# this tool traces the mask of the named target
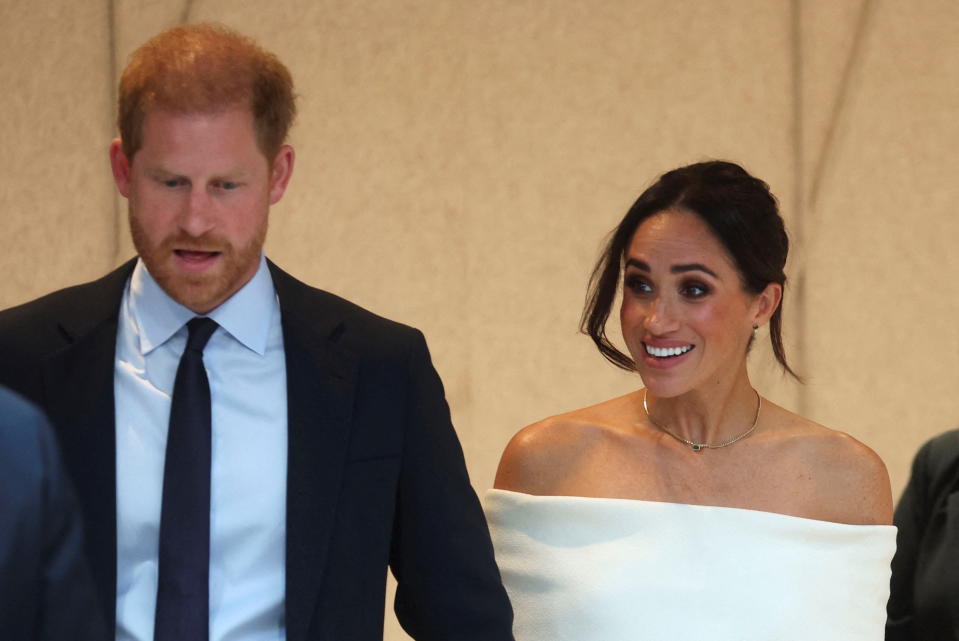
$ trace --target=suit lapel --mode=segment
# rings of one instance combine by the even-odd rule
[[[357,364],[352,354],[340,348],[335,339],[343,326],[309,294],[311,290],[270,264],[275,286],[280,300],[287,376],[288,414],[288,455],[286,573],[286,628],[288,641],[305,641],[309,629],[323,580],[348,449]]]
[[[52,421],[56,424],[65,462],[72,475],[85,519],[87,553],[99,592],[109,613],[105,620],[113,621],[116,590],[116,475],[114,389],[113,385],[116,326],[115,321],[111,327],[106,325],[81,343],[66,349],[49,362],[45,372],[45,384],[49,399],[48,406]]]
[[[342,321],[331,316],[314,291],[270,264],[281,308],[287,376],[288,416],[288,452],[286,574],[286,624],[288,641],[305,641],[321,588],[348,449],[354,390],[358,367],[355,357],[337,344],[336,338],[343,329]],[[87,550],[107,621],[114,621],[116,593],[116,472],[114,367],[119,306],[126,281],[135,263],[131,261],[102,279],[78,289],[73,307],[77,312],[59,323],[66,345],[45,362],[43,371],[45,404],[57,428],[65,462],[74,479],[85,517]]]
[[[84,514],[87,552],[106,621],[114,621],[116,588],[116,467],[114,389],[114,366],[119,307],[124,286],[134,265],[133,260],[100,280],[77,289],[74,305],[75,313],[59,321],[60,330],[67,344],[48,359],[43,366],[44,403],[57,430],[64,461],[71,474]]]

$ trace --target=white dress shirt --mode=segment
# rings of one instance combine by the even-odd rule
[[[279,306],[265,258],[261,257],[258,271],[243,288],[208,315],[220,325],[203,351],[210,384],[212,404],[211,535],[210,576],[210,641],[284,641],[284,622],[287,450],[287,405],[285,361]],[[120,310],[115,371],[117,507],[117,641],[153,641],[157,586],[158,548],[166,438],[175,373],[188,336],[185,323],[197,315],[168,297],[139,260],[125,291]]]

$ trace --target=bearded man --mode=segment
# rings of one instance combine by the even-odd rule
[[[270,207],[281,199],[293,173],[295,153],[285,139],[295,112],[292,81],[286,66],[251,40],[217,25],[181,26],[158,35],[135,52],[120,81],[117,138],[109,148],[116,188],[127,199],[136,258],[95,282],[69,288],[0,313],[0,380],[42,405],[52,419],[79,496],[88,532],[86,550],[107,620],[115,623],[116,639],[146,641],[311,640],[382,639],[386,568],[390,567],[399,582],[395,606],[400,623],[415,639],[511,640],[511,612],[494,560],[485,521],[468,477],[439,380],[421,334],[296,280],[262,256]]]

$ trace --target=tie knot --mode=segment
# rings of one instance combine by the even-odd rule
[[[205,317],[195,317],[186,324],[189,332],[186,349],[202,353],[208,341],[219,325],[212,319]]]

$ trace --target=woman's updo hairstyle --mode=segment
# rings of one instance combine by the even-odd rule
[[[723,161],[711,161],[693,164],[667,172],[641,194],[612,234],[590,277],[587,300],[580,325],[581,331],[591,337],[604,357],[617,366],[630,371],[635,369],[635,362],[609,342],[605,328],[620,283],[628,248],[636,230],[647,218],[670,209],[683,210],[696,214],[706,223],[728,252],[739,272],[744,290],[757,295],[771,282],[786,286],[784,268],[788,252],[788,239],[776,200],[765,182],[752,176],[736,164]],[[770,319],[770,338],[775,357],[785,371],[800,380],[788,365],[782,340],[782,301]]]

